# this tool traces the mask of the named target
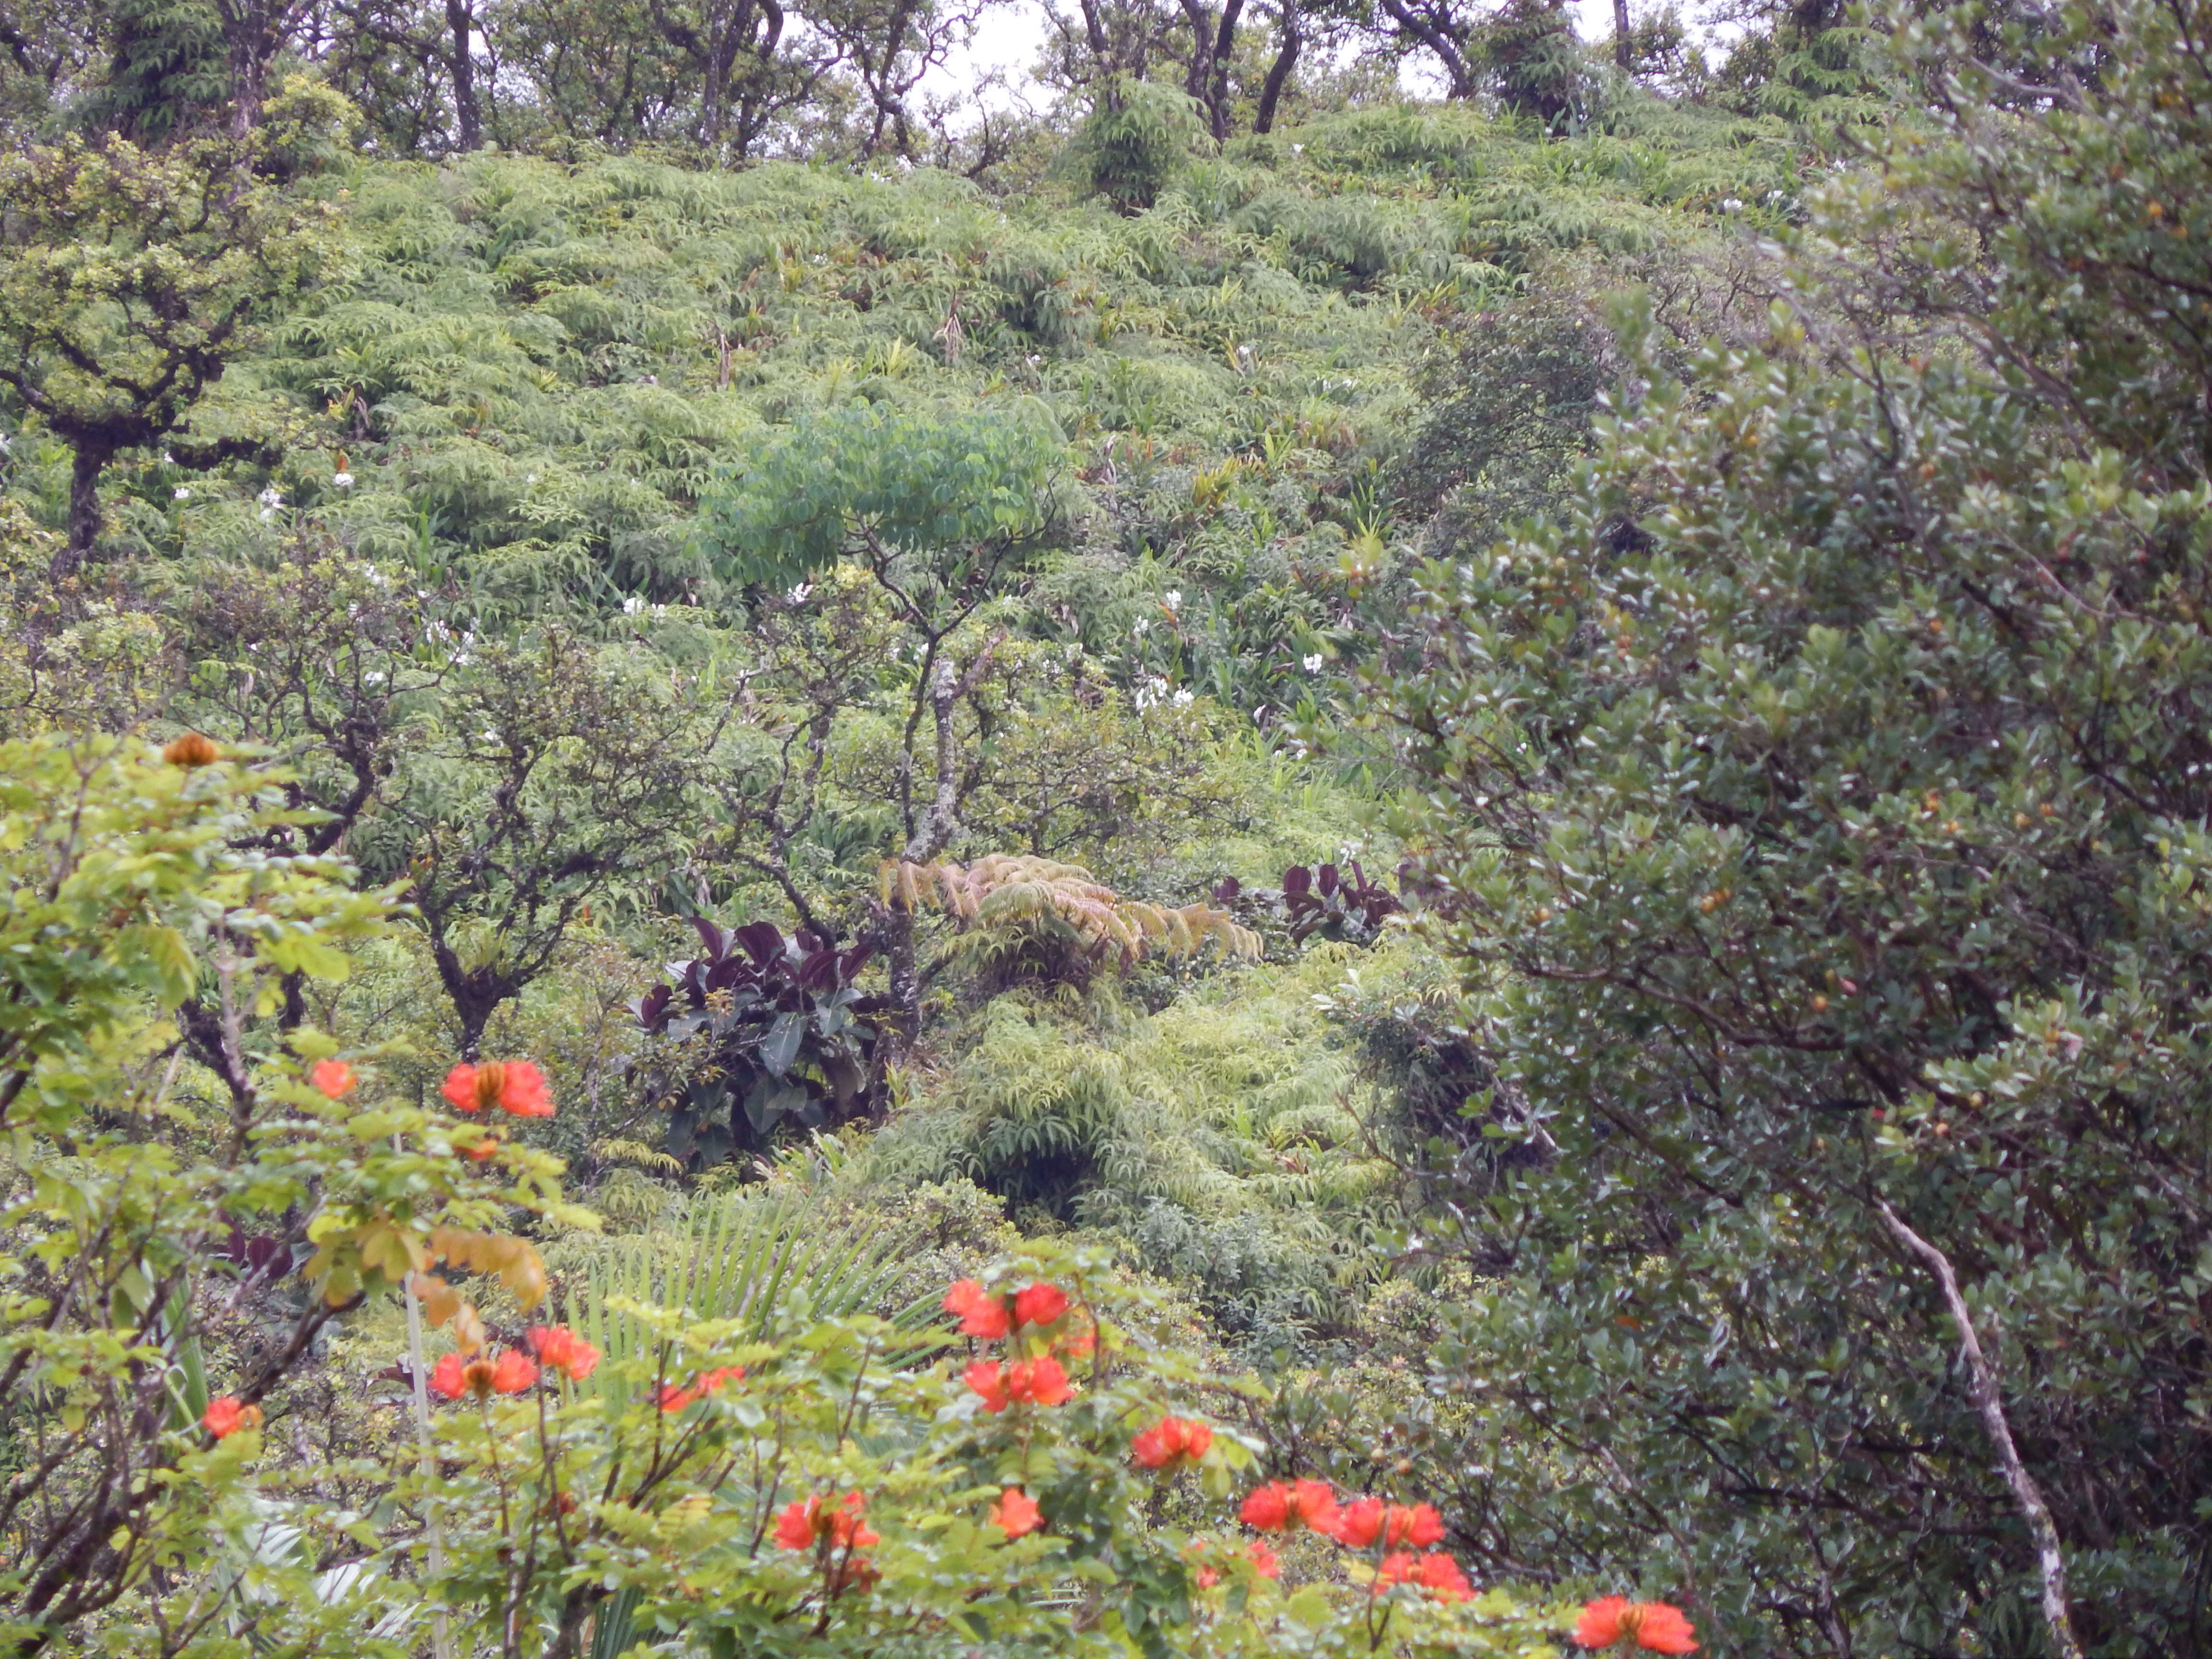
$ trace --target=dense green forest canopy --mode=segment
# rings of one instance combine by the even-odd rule
[[[1033,15],[1002,0],[0,0],[0,1655],[1123,1657],[1701,1652],[1808,1659],[2212,1653],[2212,68],[2202,0],[1733,9],[1720,37],[1622,3],[1600,40],[1540,0],[1079,0]],[[1042,42],[1025,88],[961,82],[978,35],[1018,25]]]

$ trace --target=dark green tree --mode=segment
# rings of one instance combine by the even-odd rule
[[[1401,659],[1369,687],[1407,772],[1408,887],[1466,974],[1494,1085],[1467,1109],[1532,1157],[1440,1163],[1435,1227],[1495,1289],[1459,1308],[1407,1432],[1451,1474],[1453,1524],[1498,1572],[1528,1561],[1639,1583],[1690,1605],[1714,1650],[1778,1654],[2168,1655],[2205,1651],[2212,1472],[2204,1319],[2212,1254],[2212,1054],[2203,1035],[2212,967],[2212,484],[2207,478],[2212,318],[2212,10],[2118,0],[2068,7],[2047,34],[2006,33],[2002,69],[1940,19],[1899,33],[1917,115],[1823,198],[1765,349],[1712,353],[1681,383],[1640,335],[1589,488],[1562,523],[1430,566]]]

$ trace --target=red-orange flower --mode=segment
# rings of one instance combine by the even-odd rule
[[[794,1551],[811,1548],[816,1540],[814,1523],[821,1508],[819,1497],[810,1497],[803,1500],[794,1500],[780,1512],[774,1533],[775,1540],[781,1547]]]
[[[1385,1505],[1380,1499],[1365,1496],[1341,1507],[1328,1531],[1340,1542],[1352,1548],[1367,1548],[1380,1541],[1393,1550],[1407,1544],[1424,1548],[1441,1540],[1445,1532],[1441,1516],[1431,1505]]]
[[[538,1366],[519,1350],[510,1349],[501,1354],[493,1370],[491,1386],[496,1392],[510,1395],[521,1394],[535,1385],[538,1379]]]
[[[535,1327],[527,1334],[530,1345],[542,1364],[576,1382],[588,1378],[601,1357],[600,1351],[565,1326]]]
[[[526,1060],[457,1065],[450,1071],[441,1091],[457,1110],[471,1114],[495,1106],[513,1115],[526,1117],[550,1117],[555,1110],[544,1075],[535,1064]]]
[[[1406,1543],[1424,1550],[1443,1540],[1446,1530],[1440,1514],[1430,1504],[1421,1504],[1411,1506],[1391,1505],[1386,1526],[1386,1542],[1394,1547]]]
[[[459,1352],[448,1352],[437,1362],[427,1382],[430,1391],[446,1399],[456,1399],[469,1389],[465,1372],[466,1363]]]
[[[242,1429],[257,1428],[262,1424],[263,1413],[258,1405],[241,1404],[234,1396],[224,1395],[210,1401],[200,1421],[201,1426],[218,1440]]]
[[[1335,1496],[1327,1483],[1314,1480],[1302,1480],[1295,1482],[1276,1481],[1260,1487],[1248,1496],[1239,1515],[1245,1523],[1264,1531],[1279,1531],[1304,1526],[1326,1533],[1332,1532],[1338,1520]]]
[[[1165,1415],[1158,1425],[1134,1436],[1132,1443],[1133,1457],[1142,1467],[1157,1470],[1180,1460],[1195,1463],[1203,1458],[1210,1447],[1213,1432],[1209,1424]]]
[[[1247,1552],[1258,1576],[1273,1580],[1280,1577],[1280,1565],[1277,1554],[1264,1539],[1255,1539],[1249,1541]]]
[[[965,1368],[963,1376],[969,1387],[981,1399],[986,1413],[997,1414],[1006,1409],[1011,1399],[1004,1367],[989,1360],[977,1360]]]
[[[1014,1324],[1047,1325],[1054,1322],[1066,1313],[1069,1301],[1065,1292],[1054,1285],[1041,1282],[1032,1284],[1016,1294],[1013,1299]]]
[[[350,1065],[340,1060],[325,1060],[316,1062],[310,1070],[309,1079],[311,1085],[331,1099],[339,1099],[353,1091],[358,1082]]]
[[[1055,1406],[1072,1398],[1072,1390],[1062,1365],[1054,1358],[1048,1357],[1012,1365],[1007,1373],[1006,1389],[1013,1399],[1042,1406]]]
[[[1431,1553],[1421,1557],[1415,1565],[1412,1576],[1413,1581],[1420,1584],[1440,1601],[1458,1601],[1472,1599],[1474,1590],[1459,1563],[1451,1555],[1442,1553]]]
[[[817,1540],[827,1538],[834,1547],[849,1550],[871,1546],[879,1541],[879,1535],[865,1522],[865,1495],[853,1491],[836,1508],[825,1507],[822,1496],[815,1495],[789,1504],[780,1512],[774,1534],[779,1546],[789,1550],[803,1550],[813,1547]]]
[[[1376,1582],[1378,1588],[1408,1583],[1422,1587],[1440,1601],[1458,1601],[1471,1599],[1474,1591],[1458,1563],[1450,1555],[1435,1552],[1417,1558],[1410,1553],[1399,1552],[1387,1555],[1377,1567]]]
[[[960,1316],[962,1334],[990,1340],[1005,1337],[1011,1332],[1012,1322],[1004,1301],[988,1293],[977,1280],[970,1279],[957,1281],[948,1291],[942,1303],[945,1311]]]
[[[1371,1547],[1382,1534],[1385,1507],[1380,1499],[1371,1497],[1363,1497],[1340,1507],[1328,1532],[1347,1547],[1362,1548]]]
[[[729,1366],[712,1369],[702,1374],[690,1385],[663,1384],[657,1397],[658,1407],[665,1413],[679,1412],[697,1400],[719,1390],[731,1382],[743,1379],[746,1374],[743,1366]],[[598,1357],[594,1350],[593,1363]]]
[[[1000,1528],[1009,1540],[1024,1535],[1043,1525],[1041,1510],[1037,1503],[1018,1487],[1007,1486],[991,1508],[989,1516],[991,1522]]]
[[[1681,1611],[1665,1602],[1631,1602],[1620,1596],[1610,1596],[1587,1604],[1575,1627],[1572,1639],[1580,1646],[1595,1649],[1629,1640],[1648,1650],[1675,1656],[1696,1651],[1693,1627]]]

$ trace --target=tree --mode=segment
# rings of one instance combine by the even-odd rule
[[[2072,6],[2049,37],[2004,42],[2039,62],[2032,99],[1948,22],[1911,25],[1897,41],[1935,130],[1907,124],[1821,202],[1790,273],[1796,307],[1759,351],[1715,351],[1681,384],[1640,336],[1590,483],[1564,522],[1427,568],[1405,656],[1370,685],[1408,775],[1409,890],[1477,991],[1469,1025],[1547,1149],[1518,1169],[1445,1171],[1456,1250],[1498,1290],[1464,1306],[1434,1362],[1436,1398],[1485,1401],[1480,1427],[1415,1411],[1407,1431],[1454,1473],[1455,1523],[1486,1559],[1593,1562],[1640,1539],[1646,1577],[1680,1588],[1721,1643],[1799,1655],[1948,1650],[1966,1629],[1994,1651],[2150,1655],[2201,1648],[2212,1446],[2197,1416],[2199,1254],[2212,1239],[2201,987],[2209,964],[2205,592],[2212,561],[2203,288],[2211,106],[2198,9],[2120,3]]]
[[[896,658],[895,773],[890,805],[895,817],[897,860],[926,865],[951,846],[972,775],[960,741],[960,711],[990,677],[1000,638],[975,629],[1053,521],[1051,485],[1064,450],[1043,421],[988,415],[918,415],[857,404],[811,417],[775,434],[708,498],[705,528],[720,574],[803,606],[814,580],[841,563],[878,595],[892,630],[836,629],[819,638],[829,650]],[[771,854],[780,860],[813,814],[832,728],[859,689],[846,672],[815,677],[809,707],[781,740],[766,811]],[[915,957],[912,908],[894,902],[881,918],[893,1000],[905,1019],[904,1042],[918,1031],[921,983]],[[857,605],[857,581],[830,580],[824,604]],[[804,908],[799,915],[817,933],[829,934]],[[787,868],[778,878],[799,902]]]
[[[325,272],[336,248],[325,204],[300,198],[261,171],[276,157],[326,133],[337,112],[331,97],[295,81],[252,133],[191,136],[157,153],[112,135],[31,146],[0,162],[0,185],[11,206],[0,234],[0,380],[72,452],[68,543],[55,568],[65,574],[91,556],[103,524],[97,493],[104,471],[119,453],[166,442],[179,465],[205,468],[234,458],[272,456],[267,439],[236,431],[194,439],[185,429],[194,407],[278,307]]]
[[[184,1573],[195,1582],[165,1613],[172,1634],[202,1630],[238,1589],[204,1577],[246,1470],[202,1422],[241,1421],[304,1363],[336,1316],[425,1262],[433,1231],[453,1215],[508,1203],[557,1211],[550,1158],[510,1148],[489,1164],[456,1158],[447,1124],[402,1105],[382,1109],[368,1134],[330,1038],[295,1030],[286,1043],[266,1019],[289,975],[343,979],[349,946],[387,927],[394,896],[356,891],[343,861],[326,855],[269,857],[260,845],[291,814],[266,775],[223,761],[202,738],[173,744],[164,756],[124,739],[46,738],[0,745],[0,794],[11,830],[0,847],[11,896],[0,953],[0,1124],[9,1133],[12,1178],[0,1206],[0,1270],[18,1291],[0,1305],[0,1393],[8,1401],[11,1458],[0,1490],[0,1522],[11,1543],[0,1568],[0,1647],[15,1656],[71,1646],[88,1623],[129,1595],[163,1599]],[[244,1085],[209,1103],[186,1072],[174,1014],[196,994],[213,1000],[222,1053]],[[209,1331],[243,1306],[267,1328],[258,1354],[228,1393],[233,1419],[210,1418]],[[313,1245],[305,1283],[288,1270]]]
[[[555,625],[505,641],[478,641],[448,626],[440,636],[449,670],[441,698],[411,721],[377,803],[350,837],[356,856],[381,878],[403,881],[457,1020],[459,1054],[475,1060],[491,1014],[549,969],[592,903],[642,905],[678,867],[703,828],[702,790],[726,714],[696,676],[676,674],[642,647],[597,647]]]

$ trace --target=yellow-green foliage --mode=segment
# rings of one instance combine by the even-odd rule
[[[1293,961],[1210,978],[1152,1016],[1096,1000],[1000,997],[981,1013],[971,1044],[894,1121],[854,1170],[864,1182],[904,1182],[957,1171],[1004,1195],[1018,1220],[1034,1226],[1073,1221],[1121,1235],[1148,1267],[1186,1277],[1229,1334],[1265,1346],[1341,1323],[1376,1260],[1356,1248],[1396,1221],[1396,1170],[1370,1149],[1363,1121],[1376,1105],[1347,1037],[1322,1005],[1355,966],[1371,986],[1412,972],[1416,952],[1402,943],[1371,951],[1322,943]]]

